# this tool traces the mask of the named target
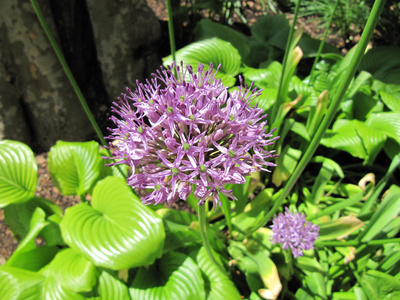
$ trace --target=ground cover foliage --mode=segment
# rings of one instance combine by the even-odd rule
[[[226,25],[215,23],[205,19],[198,22],[194,32],[196,41],[183,47],[163,60],[165,66],[171,65],[174,60],[197,69],[198,64],[221,66],[216,76],[233,93],[240,82],[263,90],[249,105],[260,108],[268,115],[266,133],[275,128],[280,138],[268,149],[278,154],[271,172],[257,171],[246,177],[245,183],[226,186],[238,200],[230,201],[220,193],[222,206],[199,206],[193,191],[186,199],[193,212],[166,208],[162,204],[145,206],[125,181],[131,170],[124,165],[104,166],[112,160],[103,160],[111,154],[95,141],[81,143],[60,141],[50,149],[48,161],[52,179],[63,194],[80,196],[81,203],[66,209],[64,215],[59,207],[47,199],[34,197],[37,183],[37,167],[33,152],[24,144],[11,140],[0,141],[0,206],[4,210],[5,220],[20,242],[18,248],[0,269],[0,299],[386,299],[400,297],[400,247],[398,235],[400,228],[400,186],[398,180],[400,160],[400,71],[399,49],[393,46],[372,48],[362,57],[355,47],[343,58],[334,48],[294,30],[283,16],[266,15],[250,28],[251,35],[245,35]],[[319,226],[319,236],[313,249],[303,251],[303,255],[294,259],[291,251],[271,242],[273,216],[286,210],[305,214],[307,221]],[[377,18],[378,13],[373,9],[368,19]],[[200,216],[205,207],[205,226]],[[38,246],[36,242],[38,238],[45,241]],[[209,243],[204,242],[204,232]],[[366,32],[373,30],[366,25]]]

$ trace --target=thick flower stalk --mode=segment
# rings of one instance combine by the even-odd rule
[[[219,196],[222,192],[229,200],[236,199],[230,190],[225,190],[224,185],[232,183],[239,184],[245,182],[245,176],[256,170],[268,171],[267,167],[275,165],[267,160],[275,156],[272,151],[268,151],[266,147],[273,144],[272,132],[266,132],[266,116],[260,108],[249,105],[261,93],[255,89],[240,86],[238,90],[231,92],[215,76],[212,64],[207,72],[200,63],[195,74],[190,66],[178,66],[174,63],[167,69],[161,68],[145,84],[137,82],[138,87],[134,93],[127,87],[127,93],[114,104],[112,111],[119,115],[110,117],[117,127],[111,130],[110,150],[117,164],[126,164],[133,170],[127,181],[131,187],[151,191],[141,199],[146,204],[171,203],[179,198],[186,200],[194,188],[194,194],[202,205],[208,198],[213,200],[214,205],[221,205]]]
[[[296,258],[303,255],[303,250],[309,250],[314,248],[314,244],[319,235],[319,226],[305,220],[305,215],[298,213],[294,214],[290,212],[288,208],[286,207],[285,213],[274,217],[272,226],[271,227],[273,234],[271,239],[273,244],[278,243],[282,244],[282,248],[286,249],[290,248],[294,258]]]

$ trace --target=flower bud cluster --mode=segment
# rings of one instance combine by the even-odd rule
[[[319,235],[319,226],[310,222],[305,220],[305,215],[298,213],[294,214],[290,212],[288,208],[286,207],[285,213],[274,217],[271,228],[273,232],[272,239],[271,239],[273,244],[278,243],[282,244],[282,248],[286,249],[290,248],[294,258],[296,258],[303,255],[303,250],[309,250],[314,248],[314,244]]]
[[[223,193],[229,200],[236,199],[231,192],[223,187],[229,183],[240,184],[245,182],[245,176],[257,170],[268,171],[267,166],[274,166],[268,159],[274,158],[273,152],[264,149],[273,143],[272,131],[266,132],[266,116],[263,109],[248,105],[261,93],[255,89],[240,86],[238,90],[230,92],[215,76],[212,64],[206,72],[203,65],[199,64],[196,74],[189,65],[185,67],[174,64],[166,69],[162,68],[152,75],[152,79],[144,84],[137,82],[137,88],[134,93],[127,87],[127,93],[114,104],[112,111],[118,115],[110,117],[117,127],[110,130],[110,149],[117,164],[125,164],[131,167],[132,173],[126,183],[134,188],[145,189],[150,192],[141,199],[146,204],[171,203],[179,198],[185,200],[193,191],[201,206],[208,198],[213,200],[214,205],[220,205],[219,193]]]

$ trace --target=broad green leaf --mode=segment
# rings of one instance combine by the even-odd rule
[[[52,179],[60,191],[65,195],[84,195],[93,185],[100,174],[100,164],[102,160],[99,153],[99,147],[98,143],[94,141],[86,142],[70,142],[58,141],[50,150],[48,157],[48,166]]]
[[[190,213],[183,211],[164,208],[156,211],[156,212],[163,220],[166,235],[164,247],[164,252],[176,249],[184,246],[190,243],[201,243],[201,237],[198,230],[194,226],[193,222],[197,222],[196,216]]]
[[[196,72],[199,63],[204,64],[204,70],[209,70],[209,64],[212,63],[215,71],[219,64],[222,64],[216,76],[217,78],[222,80],[222,83],[226,86],[233,86],[236,81],[235,77],[240,71],[241,58],[238,52],[238,50],[229,43],[217,38],[212,38],[189,44],[176,52],[176,60],[179,64],[182,60],[184,65],[191,65],[194,71]],[[172,56],[169,56],[163,59],[164,66],[171,65],[172,61]]]
[[[366,124],[367,126],[376,130],[380,132],[381,135],[386,135],[389,137],[393,138],[396,142],[400,144],[400,113],[394,112],[384,112],[382,113],[373,114],[367,119]]]
[[[251,84],[252,81],[256,86],[261,89],[267,89],[265,88],[274,89],[279,89],[279,82],[276,78],[280,78],[282,70],[282,65],[278,62],[273,62],[266,69],[261,69],[246,67],[243,73],[243,76],[247,84]]]
[[[207,39],[215,37],[230,43],[237,49],[241,57],[246,58],[249,54],[250,50],[247,41],[247,37],[241,33],[225,25],[220,24],[212,21],[208,19],[204,19],[198,22],[194,31],[196,41]]]
[[[297,257],[294,263],[298,268],[307,274],[318,272],[316,273],[322,273],[324,272],[323,268],[317,259],[309,257],[303,256]]]
[[[86,292],[91,291],[97,280],[96,273],[96,268],[93,263],[72,249],[68,248],[58,253],[51,263],[47,271],[56,281],[69,290],[76,292]]]
[[[38,271],[50,263],[59,250],[58,246],[49,246],[41,246],[37,248],[19,253],[16,258],[12,263],[12,267],[33,271]]]
[[[362,242],[365,242],[371,240],[379,234],[386,225],[390,222],[399,214],[400,210],[400,188],[393,185],[386,194],[374,214],[373,214],[363,235]]]
[[[364,56],[360,64],[359,69],[361,70],[365,70],[372,74],[374,78],[384,82],[389,83],[400,84],[400,48],[392,46],[382,46],[380,47],[375,47],[369,50]]]
[[[155,300],[174,299],[186,300],[205,299],[205,290],[204,281],[200,269],[190,257],[178,252],[168,252],[154,264],[146,268],[140,268],[131,285],[129,291],[131,298],[137,300],[146,300],[151,299]]]
[[[278,187],[282,185],[282,183],[286,181],[290,176],[293,172],[300,158],[302,152],[300,150],[292,148],[286,145],[283,150],[280,154],[278,158],[277,165],[273,172],[272,180],[274,184]]]
[[[11,300],[31,300],[44,299],[41,295],[42,284],[44,280],[43,276],[35,272],[7,266],[0,266],[0,299]]]
[[[34,154],[30,148],[24,144],[20,142],[9,140],[2,140],[0,143],[0,208],[4,207],[10,204],[23,203],[28,201],[35,196],[34,195],[37,184],[37,165]]]
[[[128,291],[128,287],[123,283],[107,272],[106,271],[102,271],[99,277],[99,282],[98,291],[101,300],[130,300]]]
[[[327,299],[326,290],[326,284],[324,278],[322,274],[318,272],[316,272],[306,275],[305,280],[304,280],[306,285],[313,294],[314,297],[318,299]]]
[[[342,119],[337,121],[336,121],[331,131],[326,133],[324,138],[322,139],[321,144],[328,147],[346,151],[355,157],[364,159],[366,163],[371,163],[379,152],[383,145],[387,137],[382,132],[375,129],[376,127],[371,126],[368,122],[366,123],[356,120],[346,120]]]
[[[29,229],[29,223],[31,219],[33,213],[36,208],[39,207],[45,211],[46,215],[50,215],[55,214],[62,217],[62,212],[60,207],[53,202],[49,200],[44,198],[35,197],[30,201],[25,203],[17,204],[11,204],[4,208],[4,218],[7,224],[10,228],[15,236],[22,238],[25,236]]]
[[[398,95],[397,97],[394,95],[387,93],[384,91],[380,91],[379,94],[382,100],[388,108],[390,108],[393,112],[400,113],[400,98]]]
[[[41,208],[37,207],[33,213],[30,221],[29,230],[24,238],[20,242],[17,248],[6,263],[9,267],[14,265],[14,261],[18,260],[18,256],[23,252],[30,251],[36,248],[35,239],[38,235],[41,230],[49,223],[45,221],[45,212]]]
[[[336,220],[331,221],[318,224],[320,228],[318,240],[323,241],[335,239],[342,239],[344,238],[356,230],[362,227],[364,223],[358,219],[353,215],[342,217]]]
[[[266,15],[258,19],[257,23],[252,26],[251,29],[252,35],[258,40],[262,42],[268,42],[281,31],[288,31],[289,27],[289,23],[284,15],[274,16],[270,15]],[[285,49],[285,45],[287,38],[282,41],[282,49]]]
[[[91,206],[87,203],[82,203],[66,209],[65,216],[60,225],[63,238],[70,247],[78,251],[97,265],[117,270],[136,267],[150,264],[161,255],[165,236],[164,228],[161,220],[152,210],[140,203],[138,198],[126,184],[122,178],[108,177],[97,183],[93,191]]]
[[[362,276],[362,281],[367,290],[366,293],[370,299],[380,299],[384,300],[389,299],[400,299],[400,281],[394,277],[388,274],[374,270],[369,270]]]
[[[55,278],[50,276],[45,279],[43,283],[42,293],[42,297],[35,299],[53,299],[74,300],[85,300],[84,296],[80,294],[70,290],[58,282],[57,282]]]
[[[236,299],[242,299],[234,283],[230,280],[228,276],[222,273],[221,271],[209,257],[204,247],[201,248],[201,249],[189,254],[197,263],[204,275],[206,294],[206,299],[210,300],[229,299],[235,300]],[[213,252],[214,256],[218,255],[214,252]]]

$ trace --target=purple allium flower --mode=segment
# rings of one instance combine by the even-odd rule
[[[241,86],[237,90],[230,92],[216,77],[211,63],[208,71],[204,71],[204,65],[199,64],[196,74],[190,66],[180,67],[174,63],[166,69],[161,67],[149,82],[147,79],[145,84],[137,82],[138,87],[134,93],[128,88],[119,103],[114,103],[112,111],[120,115],[110,117],[116,126],[108,137],[113,158],[118,161],[114,164],[126,164],[132,168],[132,173],[126,183],[135,188],[151,190],[141,201],[146,204],[171,203],[179,198],[185,200],[195,187],[194,194],[201,204],[212,197],[214,205],[220,204],[219,193],[223,193],[229,200],[236,199],[230,190],[226,190],[224,186],[231,183],[238,184],[246,182],[244,176],[256,170],[268,171],[266,167],[275,165],[267,160],[275,156],[264,147],[274,144],[273,131],[266,133],[266,116],[261,108],[252,107],[248,104],[261,94],[258,90]]]
[[[286,249],[290,248],[294,257],[296,258],[303,255],[303,250],[313,249],[315,240],[319,237],[319,226],[305,220],[305,215],[298,213],[294,214],[290,212],[288,208],[286,207],[285,213],[274,217],[271,228],[273,232],[272,239],[271,239],[273,244],[278,243],[282,244],[282,248]]]

